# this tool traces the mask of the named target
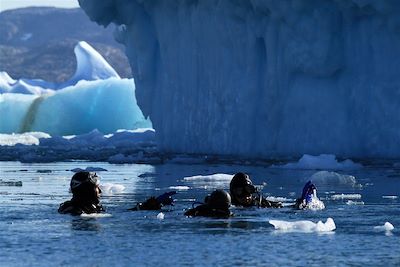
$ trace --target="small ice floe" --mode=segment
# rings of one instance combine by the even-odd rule
[[[384,195],[386,196],[382,196],[382,198],[387,199],[397,199],[398,197],[399,196],[391,195]]]
[[[357,185],[355,176],[349,175],[341,174],[331,171],[319,171],[315,173],[309,178],[306,179],[308,180],[312,180],[315,184],[320,185],[346,185],[351,187],[355,187]]]
[[[294,169],[319,169],[342,170],[351,170],[358,169],[362,168],[362,165],[354,162],[348,159],[340,162],[337,160],[335,155],[327,154],[322,154],[318,156],[314,156],[305,154],[299,159],[299,161],[295,163],[290,163],[283,165],[278,166],[274,165],[270,166],[273,168]]]
[[[159,220],[163,220],[165,216],[164,213],[160,212],[157,216],[158,221]]]
[[[393,230],[394,228],[394,226],[389,222],[385,222],[385,224],[381,226],[375,226],[374,229],[376,231],[383,231],[388,232]]]
[[[265,198],[269,201],[282,202],[290,202],[294,200],[292,199],[290,199],[283,197],[268,196]]]
[[[333,200],[337,200],[352,199],[352,200],[357,199],[361,199],[361,194],[333,194],[335,195],[331,195],[331,199]]]
[[[204,186],[205,189],[210,188],[214,188],[221,187],[223,188],[228,186],[233,176],[234,175],[228,174],[219,173],[217,174],[205,175],[201,175],[186,177],[183,178],[183,181],[191,184],[198,188],[200,186]]]
[[[85,218],[101,218],[112,217],[112,215],[108,213],[92,213],[88,214],[84,213],[80,215],[80,217]]]
[[[87,167],[86,169],[76,168],[72,169],[71,171],[76,173],[79,172],[85,171],[88,172],[94,172],[107,171],[109,170],[99,167]]]
[[[183,178],[184,181],[225,181],[230,182],[233,176],[234,175],[228,174],[214,174],[210,175],[202,175],[186,177]]]
[[[3,181],[1,178],[0,180],[0,186],[12,186],[21,187],[22,185],[22,181]]]
[[[103,194],[108,195],[117,194],[123,192],[125,190],[125,186],[121,185],[122,184],[105,183],[104,184],[100,184],[100,189],[101,189]]]
[[[346,203],[346,205],[364,205],[364,202],[362,201],[356,201],[348,200]]]
[[[335,221],[331,218],[327,218],[326,222],[319,221],[315,223],[311,221],[304,220],[298,221],[292,221],[294,222],[279,220],[269,220],[269,223],[274,226],[275,229],[278,230],[288,232],[302,232],[306,233],[315,232],[328,232],[332,231],[336,229]]]
[[[189,190],[191,188],[188,186],[169,186],[171,187],[167,187],[172,190],[183,191]]]

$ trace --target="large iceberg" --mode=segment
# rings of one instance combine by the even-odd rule
[[[103,25],[114,23],[119,25],[115,38],[125,45],[137,88],[136,97],[144,115],[150,117],[157,132],[159,147],[165,151],[195,153],[237,155],[249,157],[292,156],[327,153],[345,157],[400,157],[400,2],[393,0],[251,0],[247,1],[225,0],[180,1],[104,0],[79,0],[80,5],[91,19]]]
[[[24,79],[14,80],[5,72],[0,72],[0,133],[15,133],[35,131],[40,131],[55,135],[82,134],[97,129],[103,133],[112,133],[119,129],[133,129],[147,127],[151,127],[151,122],[145,119],[140,109],[136,104],[134,80],[130,79],[121,79],[115,71],[104,59],[101,55],[85,42],[79,42],[74,49],[77,60],[77,69],[72,78],[61,84],[52,83],[37,79],[33,80]]]

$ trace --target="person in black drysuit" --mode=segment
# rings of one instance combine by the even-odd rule
[[[162,210],[160,209],[164,206],[170,205],[173,206],[173,200],[172,195],[176,194],[178,192],[174,191],[170,191],[163,194],[157,197],[152,196],[144,202],[142,202],[138,203],[135,207],[129,209],[127,209],[132,211],[145,210]]]
[[[104,211],[104,209],[100,203],[100,197],[101,191],[99,187],[98,180],[98,176],[94,173],[83,171],[74,174],[71,179],[70,185],[70,189],[73,195],[71,200],[65,202],[60,205],[58,212],[62,214],[80,215],[82,214],[99,213]]]
[[[232,204],[236,206],[248,207],[252,207],[254,206],[262,208],[280,208],[283,206],[281,202],[270,201],[265,198],[259,193],[257,189],[253,184],[249,176],[245,173],[239,172],[234,175],[230,183],[230,192],[232,199]]]
[[[199,216],[217,218],[227,218],[233,216],[229,208],[231,204],[231,198],[229,194],[223,190],[214,190],[210,195],[205,198],[205,203],[198,206],[194,208],[187,210],[184,214],[185,216],[194,217]]]

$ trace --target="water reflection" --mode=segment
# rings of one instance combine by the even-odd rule
[[[81,231],[88,231],[99,232],[101,229],[101,225],[98,221],[98,220],[94,218],[90,218],[74,217],[71,221],[71,228],[72,230]]]

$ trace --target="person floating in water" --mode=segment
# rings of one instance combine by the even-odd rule
[[[157,197],[152,196],[144,202],[139,203],[134,207],[127,210],[129,210],[133,211],[144,210],[159,210],[164,206],[170,205],[173,206],[173,201],[172,195],[176,194],[178,192],[174,191],[170,191],[163,194]]]
[[[231,199],[230,194],[223,190],[214,190],[210,195],[205,198],[205,203],[191,209],[187,210],[184,214],[186,216],[193,217],[200,216],[204,217],[221,218],[227,218],[233,215],[232,214],[229,208],[231,204]]]
[[[232,204],[236,206],[248,207],[252,207],[254,206],[264,208],[280,208],[283,206],[281,202],[270,201],[263,197],[261,194],[253,184],[249,176],[245,173],[239,172],[234,175],[230,183],[230,192],[232,199]]]
[[[318,199],[317,194],[317,189],[315,185],[310,181],[308,181],[304,186],[302,192],[302,194],[300,198],[296,199],[296,202],[293,207],[297,209],[308,209],[317,210],[324,209],[325,207],[324,203]]]
[[[100,199],[101,191],[99,187],[98,180],[98,176],[94,173],[83,171],[74,174],[71,179],[70,186],[70,190],[72,193],[72,199],[61,204],[58,210],[59,213],[66,214],[77,215],[95,213],[99,213],[104,211],[104,209],[100,203]]]

